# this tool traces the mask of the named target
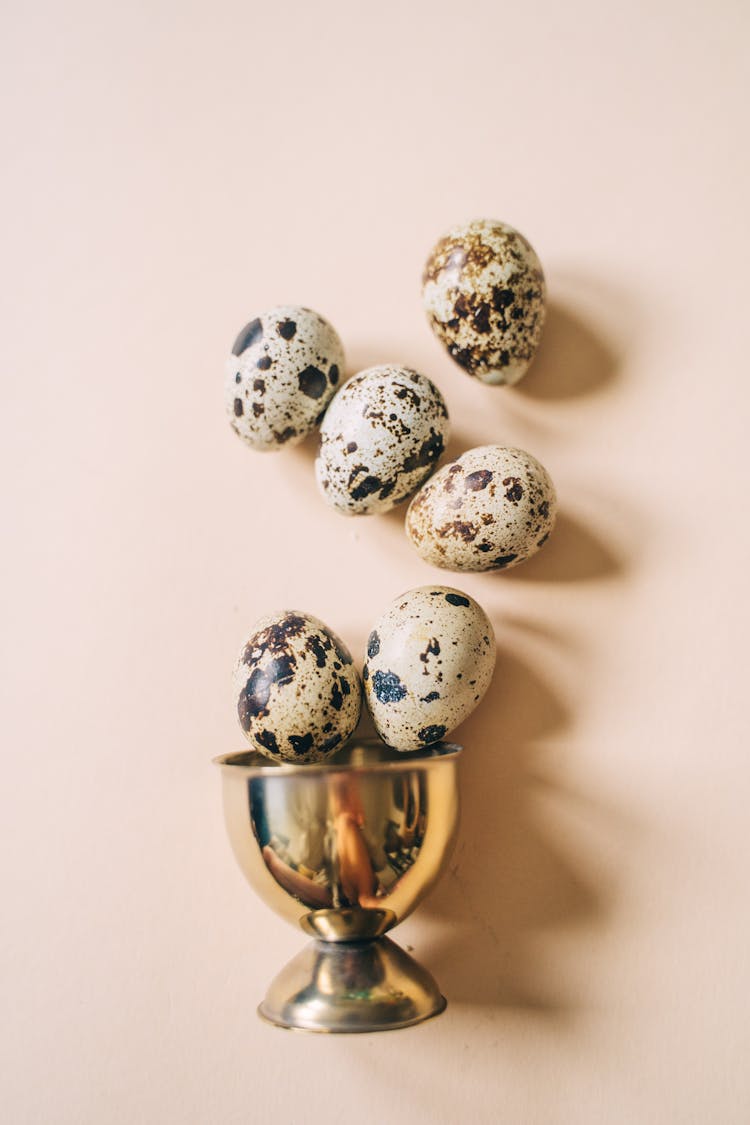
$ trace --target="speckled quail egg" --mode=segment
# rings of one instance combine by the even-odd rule
[[[469,373],[487,384],[515,385],[526,372],[538,347],[544,322],[546,293],[542,268],[536,253],[523,235],[507,224],[491,220],[478,220],[454,228],[438,241],[428,258],[423,275],[423,300],[431,326],[454,360]]]
[[[407,498],[432,472],[442,452],[449,433],[448,411],[440,391],[428,378],[410,369],[391,365],[383,365],[370,368],[354,376],[334,397],[321,427],[321,444],[315,467],[318,485],[326,501],[341,513],[353,515],[388,511]]]
[[[357,725],[361,708],[361,681],[346,647],[328,627],[315,617],[295,611],[286,611],[259,620],[242,650],[235,669],[234,684],[238,717],[246,737],[256,749],[272,759],[305,763],[323,760],[346,742]]]
[[[407,535],[423,559],[438,567],[459,571],[481,571],[511,568],[529,558],[545,543],[554,525],[556,513],[556,492],[549,474],[533,456],[519,449],[488,445],[469,450],[434,474],[412,500],[406,518]]]
[[[344,368],[344,352],[340,338],[332,326],[319,314],[309,309],[296,306],[279,306],[253,319],[240,332],[226,366],[226,409],[235,432],[257,451],[268,451],[299,443],[318,425],[336,389]]]
[[[389,745],[401,751],[415,750],[442,739],[472,713],[491,682],[496,656],[496,646],[492,626],[483,609],[469,596],[453,588],[435,585],[413,589],[395,599],[380,617],[369,636],[363,674],[366,702],[379,735]]]

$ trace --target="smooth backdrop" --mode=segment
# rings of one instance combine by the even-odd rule
[[[748,6],[735,0],[537,3],[295,3],[42,1],[4,5],[2,17],[2,569],[2,1118],[13,1125],[307,1123],[742,1124],[750,1118],[747,999],[750,982],[748,679]],[[242,746],[228,683],[235,655],[254,618],[273,608],[300,608],[324,618],[360,653],[374,618],[398,592],[438,579],[404,540],[401,515],[350,521],[325,508],[313,481],[314,445],[262,457],[241,446],[223,416],[223,363],[237,331],[259,308],[298,302],[321,310],[344,337],[350,372],[385,360],[412,364],[438,382],[454,420],[453,452],[490,441],[525,446],[549,467],[561,495],[560,525],[539,559],[508,575],[454,577],[492,615],[501,654],[488,700],[456,735],[465,744],[463,833],[444,883],[395,935],[434,971],[450,1001],[446,1015],[419,1028],[383,1036],[312,1038],[263,1026],[254,1010],[271,975],[304,941],[250,893],[233,861],[223,828],[214,755]],[[533,241],[548,274],[551,316],[541,354],[527,381],[512,391],[482,387],[455,367],[431,336],[420,306],[420,269],[432,242],[451,224],[482,215],[511,221]]]

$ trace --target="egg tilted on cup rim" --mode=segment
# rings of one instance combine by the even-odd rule
[[[369,636],[363,671],[365,700],[378,734],[388,745],[400,751],[418,750],[441,740],[469,716],[482,699],[492,679],[496,657],[496,646],[493,628],[484,610],[473,598],[452,587],[433,585],[412,589],[394,599],[377,620]]]
[[[349,651],[335,633],[316,617],[296,611],[285,611],[261,618],[255,625],[239,656],[234,673],[234,690],[238,719],[246,737],[254,749],[275,760],[306,763],[323,761],[346,742],[356,728],[361,712],[361,681]]]

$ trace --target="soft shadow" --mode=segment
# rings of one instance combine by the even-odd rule
[[[482,444],[489,444],[489,439],[485,442],[475,440],[471,434],[463,430],[456,428],[451,422],[451,430],[442,456],[439,462],[438,469],[455,460],[462,454],[468,450]]]
[[[373,344],[371,340],[350,341],[347,346],[346,380],[363,371],[376,366],[390,365],[402,367],[414,368],[420,370],[419,366],[405,354],[406,349],[396,343],[386,341],[383,345]]]
[[[438,915],[447,925],[436,927],[438,936],[419,949],[419,955],[435,974],[446,994],[455,1002],[525,1009],[559,1018],[571,1014],[578,1006],[576,997],[560,988],[542,951],[549,948],[555,932],[602,925],[610,910],[614,888],[580,858],[581,849],[570,848],[570,833],[554,828],[554,820],[545,815],[553,802],[565,802],[565,794],[541,763],[546,755],[532,744],[538,738],[566,729],[572,716],[548,684],[528,665],[509,652],[499,652],[496,675],[479,716],[470,718],[454,736],[466,747],[461,766],[462,821],[459,842],[445,877],[422,909],[425,914]]]
[[[615,379],[619,370],[621,358],[614,349],[570,308],[552,300],[548,307],[547,317],[538,353],[527,374],[517,386],[517,392],[532,399],[557,400],[580,396],[600,390]]]
[[[308,461],[313,465],[317,455],[320,443],[320,436],[317,428],[299,443],[289,448],[288,452],[302,460]]]
[[[625,557],[619,549],[569,514],[560,512],[550,538],[539,551],[527,561],[509,570],[495,572],[503,577],[519,581],[560,582],[580,582],[614,577],[624,572],[626,565]]]

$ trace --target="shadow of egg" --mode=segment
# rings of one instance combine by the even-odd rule
[[[610,343],[589,324],[568,306],[551,300],[548,307],[547,316],[539,350],[528,372],[514,390],[519,394],[532,399],[545,400],[559,400],[581,396],[601,390],[616,378],[621,364],[621,357]]]
[[[580,582],[610,578],[620,575],[626,568],[625,559],[620,549],[567,512],[560,512],[549,538],[542,548],[528,560],[509,570],[496,572],[515,581],[560,582]]]

